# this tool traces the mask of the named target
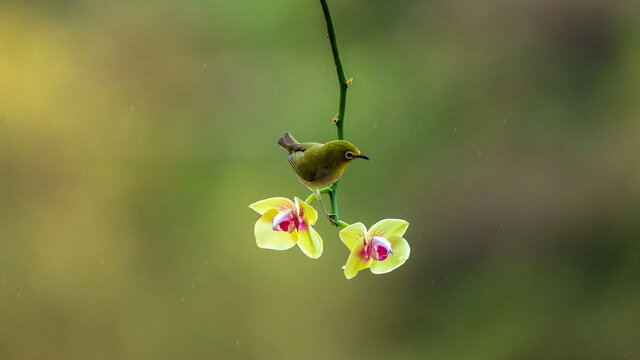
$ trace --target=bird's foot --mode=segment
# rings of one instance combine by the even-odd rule
[[[337,215],[338,214],[328,214],[327,212],[327,216],[329,220],[333,226],[337,226],[339,219]]]

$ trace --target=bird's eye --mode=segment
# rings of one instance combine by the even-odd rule
[[[354,156],[352,152],[350,151],[346,151],[345,153],[345,157],[347,160],[351,160]]]

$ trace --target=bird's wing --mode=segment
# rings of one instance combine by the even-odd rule
[[[316,169],[312,160],[316,152],[317,151],[306,151],[311,149],[315,149],[322,146],[322,144],[316,143],[303,143],[301,144],[294,144],[299,149],[294,151],[287,156],[288,161],[296,173],[304,180],[310,182],[314,181],[316,177]]]
[[[300,143],[292,144],[288,145],[288,150],[290,151],[291,155],[295,155],[295,153],[299,153],[297,152],[303,153],[308,150],[308,149],[313,148],[319,145],[322,146],[322,144],[318,143],[308,142],[306,143]],[[297,158],[301,155],[296,155]]]
[[[297,150],[287,155],[288,162],[289,162],[294,169],[294,170],[298,168],[300,164],[304,165],[304,161],[305,153],[306,148],[298,150]],[[301,145],[303,144],[298,144]]]
[[[318,148],[322,147],[323,144],[314,142],[307,142],[303,143],[299,143],[293,144],[289,146],[289,149],[295,152],[304,152],[312,148]]]
[[[305,145],[306,144],[291,144],[287,146],[287,149],[292,152],[303,152],[307,149]]]
[[[301,157],[302,155],[303,157],[303,152],[295,152],[287,155],[287,159],[290,164],[294,169],[295,171],[296,166],[298,163]]]

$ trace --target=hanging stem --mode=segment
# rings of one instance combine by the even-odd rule
[[[345,111],[347,89],[351,82],[351,79],[347,79],[344,70],[337,42],[333,20],[326,0],[320,0],[327,26],[327,38],[329,39],[336,68],[340,91],[340,95],[338,111],[333,120],[337,128],[337,135],[339,140],[344,140],[344,130],[343,130]],[[334,215],[334,219],[336,222],[336,226],[345,227],[347,224],[339,220],[338,211],[337,198],[336,194],[338,183],[337,181],[329,187],[321,190],[329,194],[331,206],[331,211]]]
[[[335,64],[337,73],[340,91],[340,98],[338,111],[334,121],[337,127],[338,139],[344,141],[343,126],[346,102],[346,96],[348,85],[348,80],[345,74],[337,42],[335,31],[334,23],[326,0],[320,0],[327,26],[327,38],[329,39]]]

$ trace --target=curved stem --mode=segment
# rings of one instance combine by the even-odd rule
[[[338,227],[344,228],[349,226],[349,224],[343,221],[339,220],[338,220],[336,224],[337,228]]]
[[[316,197],[315,193],[311,193],[304,202],[308,205],[312,204],[311,203]]]
[[[347,79],[342,62],[338,46],[333,19],[326,0],[320,0],[327,26],[327,38],[329,39],[336,68],[340,91],[338,111],[334,119],[337,129],[337,135],[339,140],[344,140],[344,129],[343,131],[344,121],[347,89],[352,79]],[[338,209],[336,192],[338,184],[337,181],[329,187],[328,195],[329,194],[331,206],[331,211],[335,216],[337,222],[337,226],[341,226],[340,223],[347,224],[340,221],[338,215]]]
[[[305,203],[310,204],[316,198],[316,194],[314,193],[312,193],[306,198]],[[321,194],[325,194],[333,192],[331,191],[333,190],[329,187],[325,187],[325,188],[320,189],[317,191]]]

